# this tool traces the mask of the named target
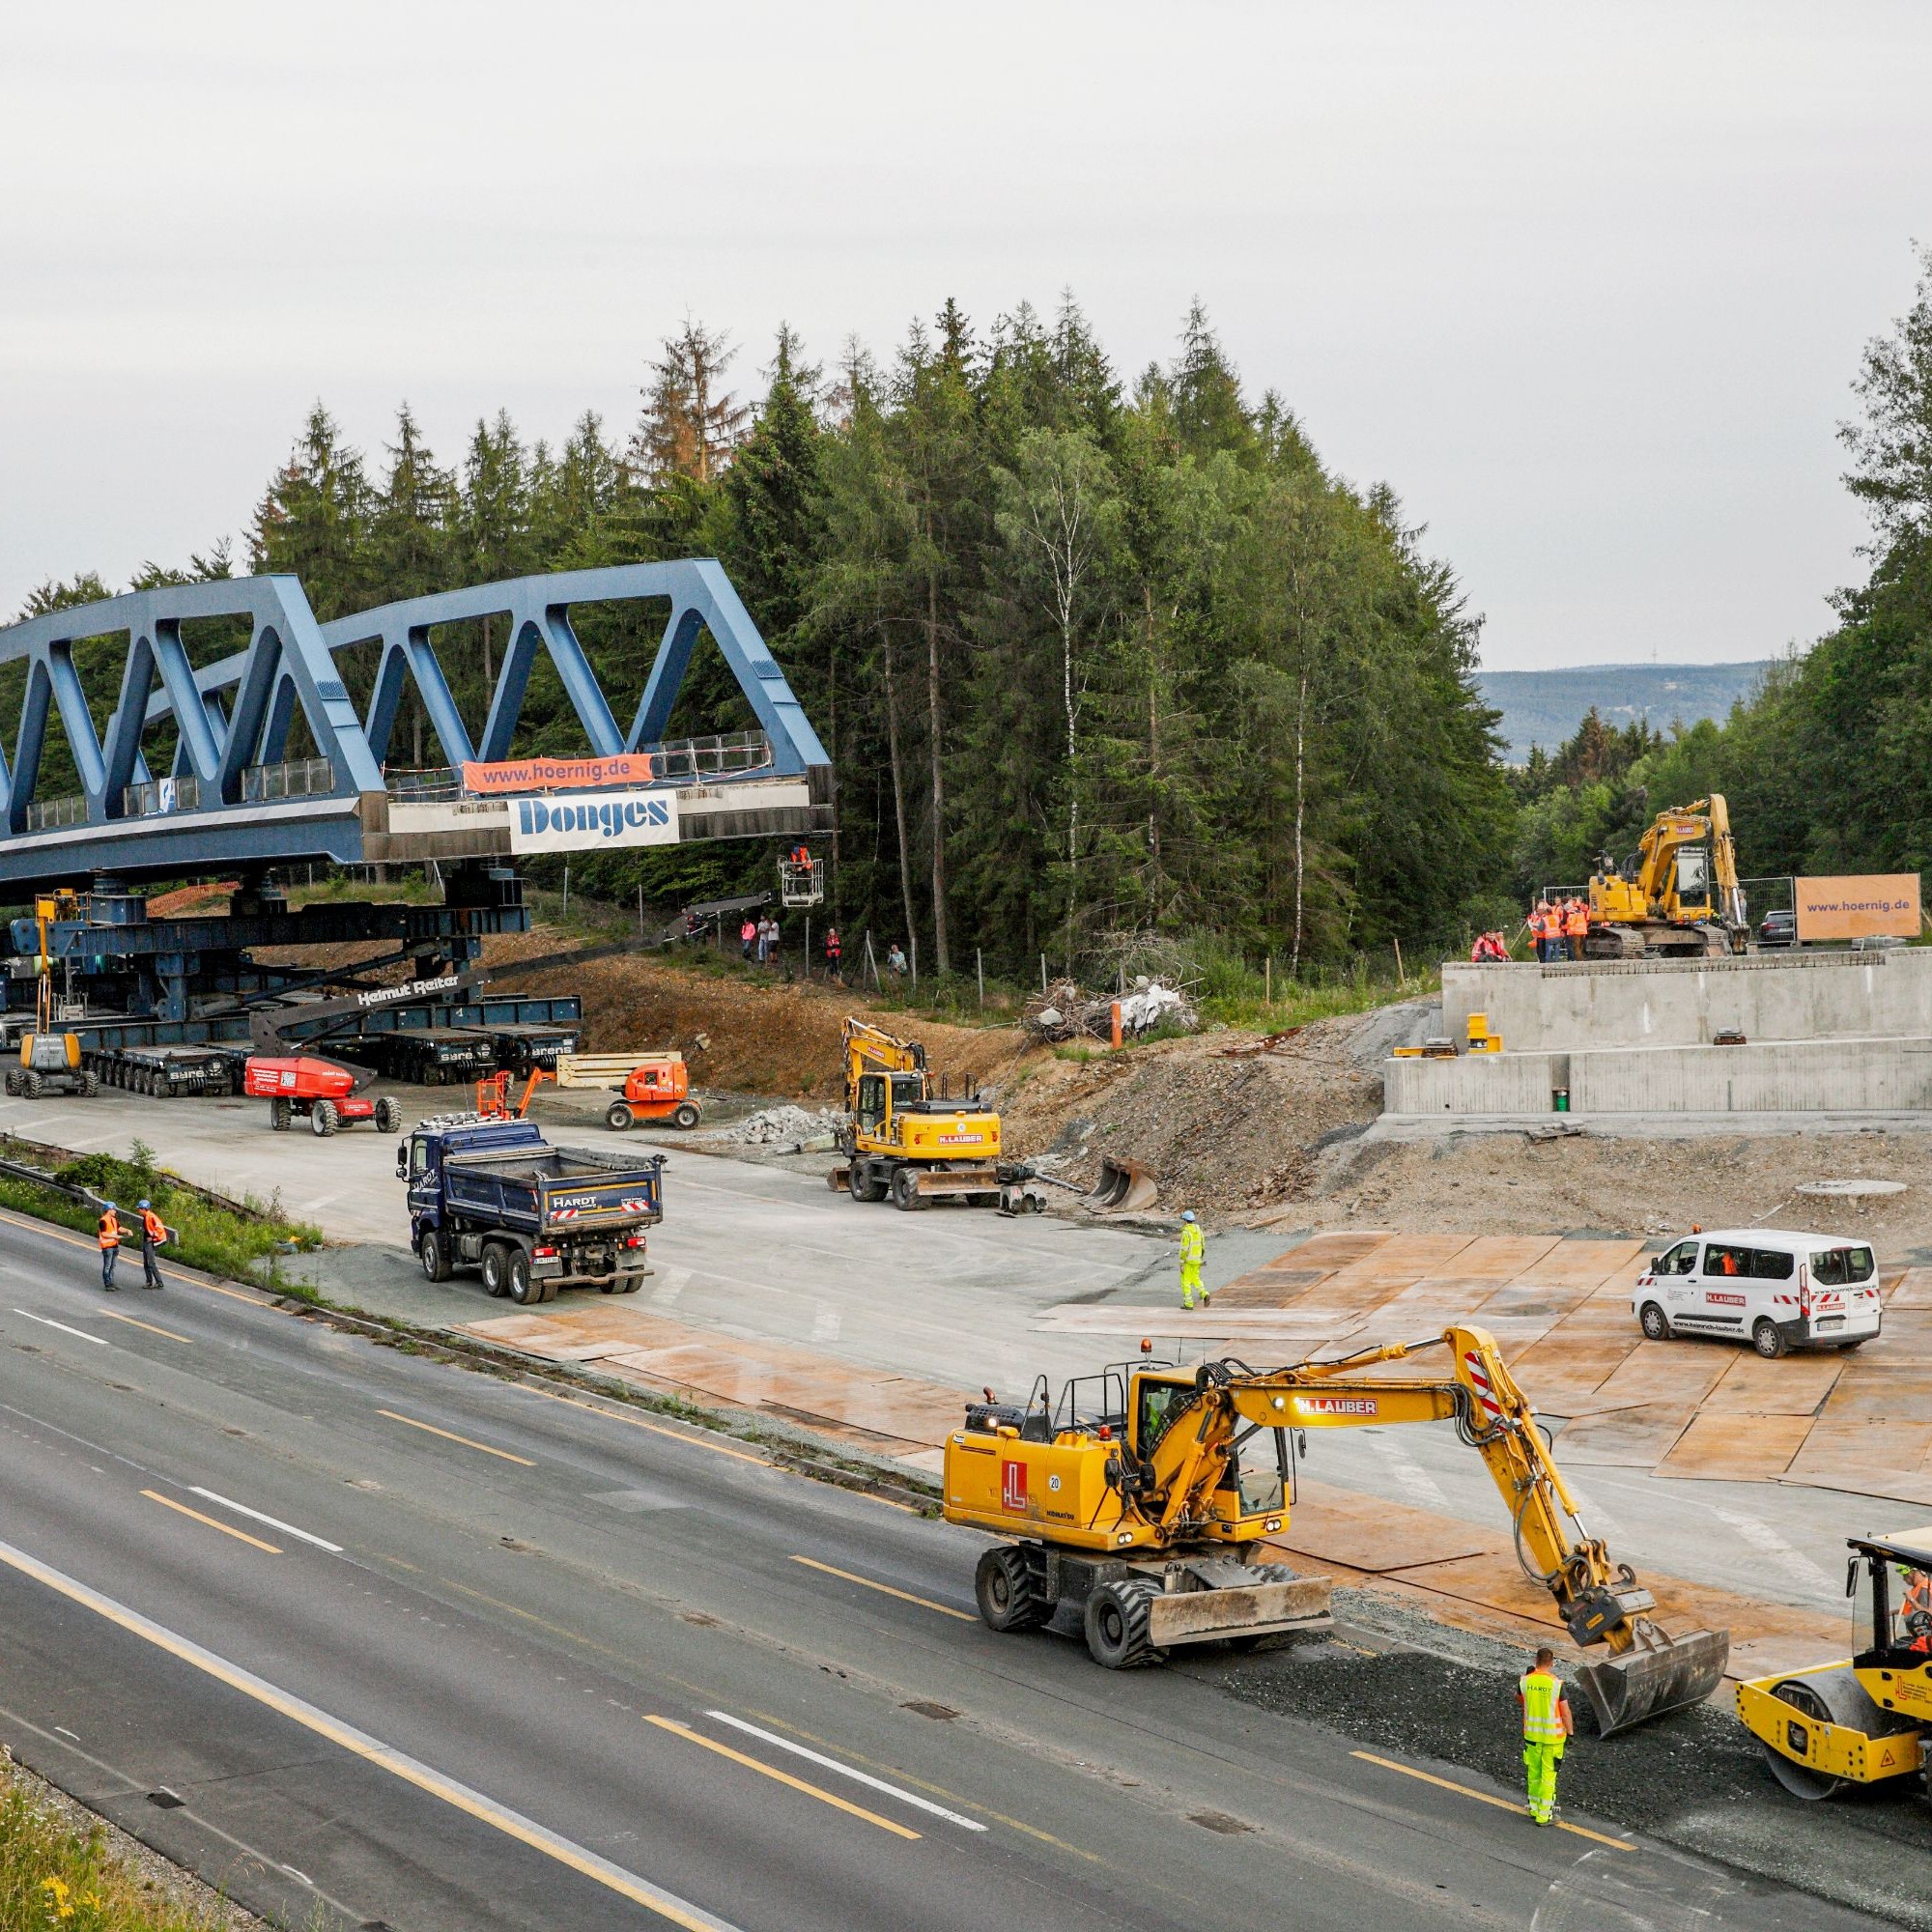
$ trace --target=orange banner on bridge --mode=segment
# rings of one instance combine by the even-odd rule
[[[1909,939],[1918,935],[1921,923],[1919,879],[1917,874],[1799,878],[1794,879],[1796,936],[1801,943],[1884,936]]]
[[[474,794],[489,795],[649,783],[652,780],[652,759],[648,753],[625,753],[603,757],[572,759],[540,757],[490,763],[467,761],[461,766],[464,788]]]

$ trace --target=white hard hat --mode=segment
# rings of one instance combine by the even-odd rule
[[[1191,1210],[1184,1210],[1181,1217],[1182,1221],[1188,1223],[1192,1223],[1196,1220],[1195,1211]]]

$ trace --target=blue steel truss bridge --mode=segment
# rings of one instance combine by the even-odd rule
[[[0,631],[0,678],[23,666],[20,718],[11,748],[0,741],[0,901],[36,902],[42,915],[13,921],[6,1011],[33,1005],[33,978],[57,977],[71,1026],[92,1043],[188,1041],[240,1037],[248,1006],[296,993],[317,977],[255,963],[256,949],[369,939],[391,945],[369,970],[406,962],[428,980],[475,962],[485,935],[527,929],[515,865],[522,854],[756,838],[797,842],[833,829],[832,765],[788,682],[719,564],[705,558],[528,577],[413,598],[319,624],[297,579],[277,576],[166,586],[47,613]],[[444,883],[444,905],[288,906],[276,871],[313,864],[432,864]],[[666,735],[699,639],[708,634],[742,695],[753,727],[674,741]],[[607,693],[579,636],[578,612],[628,606],[627,618],[665,623],[640,689]],[[472,731],[438,655],[437,634],[480,620],[506,625],[482,722]],[[567,774],[518,753],[533,673],[546,659],[578,728]],[[456,1007],[385,1007],[371,1026],[525,1023],[576,1019],[575,1004],[487,997]],[[143,885],[231,878],[240,884],[226,915],[151,919]],[[72,763],[72,788],[46,795],[47,746],[55,720]],[[423,755],[399,769],[393,741],[412,694]],[[103,721],[99,666],[118,652],[115,698]],[[345,668],[374,659],[363,702],[352,698]],[[202,663],[209,635],[231,635],[239,647]],[[93,700],[76,651],[91,654]]]

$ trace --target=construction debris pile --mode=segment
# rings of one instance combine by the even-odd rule
[[[799,1145],[838,1134],[846,1124],[846,1116],[839,1110],[810,1110],[791,1104],[777,1104],[757,1111],[719,1130],[718,1137],[739,1145]]]
[[[1032,1038],[1050,1043],[1085,1037],[1111,1039],[1114,1009],[1118,1005],[1123,1037],[1141,1037],[1164,1023],[1185,1033],[1197,1029],[1199,1014],[1182,988],[1142,976],[1134,980],[1132,989],[1121,995],[1086,996],[1074,981],[1063,979],[1030,1001],[1022,1023]]]

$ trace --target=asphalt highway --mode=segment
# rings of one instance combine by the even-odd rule
[[[1089,1928],[1532,1926],[1550,1932],[1671,1923],[1832,1932],[1867,1921],[1577,1817],[1540,1833],[1499,1793],[1451,1765],[1399,1761],[1233,1700],[1181,1668],[1112,1676],[1065,1636],[996,1637],[972,1613],[975,1539],[887,1503],[774,1468],[751,1446],[598,1399],[457,1368],[271,1308],[263,1296],[171,1271],[165,1292],[102,1294],[91,1245],[9,1216],[0,1229],[0,1736],[18,1758],[262,1914],[371,1928],[722,1926],[747,1932],[976,1932],[1007,1924]]]

